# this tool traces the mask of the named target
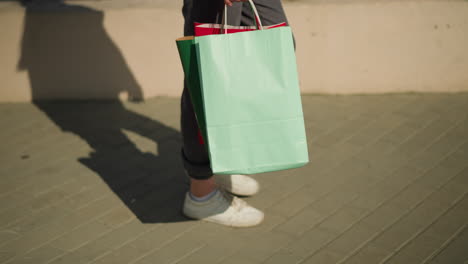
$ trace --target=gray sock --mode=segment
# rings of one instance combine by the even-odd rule
[[[218,190],[219,189],[214,189],[213,191],[202,197],[198,197],[194,196],[190,191],[189,194],[190,198],[194,201],[201,202],[209,200],[209,199],[215,195]]]

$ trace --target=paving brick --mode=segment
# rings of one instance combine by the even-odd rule
[[[407,241],[417,234],[417,232],[421,231],[424,226],[420,223],[413,221],[409,221],[405,218],[393,223],[375,238],[373,242],[381,247],[392,251],[398,248],[399,246]]]
[[[239,259],[239,261],[242,259],[246,259],[254,263],[260,263],[264,261],[270,257],[274,253],[292,241],[291,237],[287,235],[279,233],[265,233],[258,236],[253,237],[242,245],[242,247],[233,254],[226,257],[225,259]],[[223,262],[224,258],[220,261]]]
[[[334,174],[330,172],[324,172],[313,175],[310,175],[310,178],[304,186],[307,188],[309,193],[312,197],[314,201],[326,195],[339,185],[339,180],[342,175]]]
[[[47,263],[58,264],[64,264],[68,263],[79,264],[83,264],[88,263],[89,260],[84,256],[79,255],[72,252],[70,253],[69,253],[58,256],[49,262]]]
[[[426,172],[421,178],[416,181],[415,185],[419,186],[421,188],[430,189],[434,190],[439,188],[445,184],[450,178],[454,177],[455,174],[459,173],[460,169],[455,167],[448,169],[439,165],[435,167]]]
[[[330,158],[334,158],[335,161],[340,162],[341,162],[353,156],[360,151],[363,147],[364,146],[356,146],[352,144],[345,142],[340,142],[342,143],[338,144],[328,147],[320,147],[322,148],[316,147],[318,149],[316,150],[320,156],[322,156]]]
[[[371,180],[363,182],[363,180],[369,179],[369,175],[366,173],[367,163],[361,160],[353,158],[349,158],[325,174],[320,176],[324,179],[317,181],[317,186],[318,191],[323,191],[324,195],[312,204],[319,210],[330,212],[330,211],[351,201],[356,197]]]
[[[459,194],[464,193],[467,189],[468,191],[468,164],[467,167],[461,171],[456,174],[448,183],[441,187],[441,190],[447,192],[451,192]]]
[[[104,255],[121,246],[147,231],[149,229],[138,220],[134,220],[115,229],[110,232],[105,233],[93,240],[92,239],[88,242],[82,246],[71,252],[72,255],[79,256],[91,262],[92,261]],[[55,243],[53,241],[51,244]]]
[[[350,257],[345,259],[344,263],[350,264],[375,263],[379,263],[385,259],[391,252],[389,251],[373,245],[367,244],[367,245],[360,249],[351,256]]]
[[[350,143],[358,146],[362,145],[366,145],[376,140],[384,135],[388,131],[400,125],[405,119],[392,114],[388,114],[383,117],[378,119],[373,122],[369,123],[366,127],[362,128],[359,132],[346,141]]]
[[[14,240],[20,237],[20,234],[16,232],[13,230],[8,229],[4,229],[0,231],[0,247],[4,244]]]
[[[200,243],[204,243],[203,247],[183,256],[177,263],[192,263],[192,261],[199,262],[203,260],[208,261],[208,263],[215,263],[236,260],[250,262],[252,258],[247,252],[252,252],[257,259],[268,255],[267,253],[284,244],[289,241],[289,237],[281,234],[274,234],[270,232],[272,228],[281,218],[271,216],[267,217],[262,225],[256,227],[245,229],[230,228],[222,226],[215,225],[208,223],[201,223],[182,236],[188,236],[192,239],[196,239]],[[262,254],[256,254],[257,250],[265,252]],[[265,240],[265,237],[269,237],[271,240]],[[260,248],[263,243],[264,245],[263,249]]]
[[[396,144],[399,144],[407,139],[411,136],[418,131],[418,127],[413,124],[415,123],[407,120],[403,122],[403,123],[391,130],[380,138],[382,140]]]
[[[32,215],[34,211],[36,211],[52,205],[58,202],[62,199],[68,196],[69,194],[57,188],[53,188],[48,191],[36,196],[24,203],[12,208],[6,210],[0,213],[0,219],[2,226],[10,226],[24,218]]]
[[[28,208],[33,211],[39,210],[48,206],[55,204],[59,201],[70,195],[71,194],[63,190],[56,188],[54,188],[39,196],[28,204]]]
[[[263,229],[263,223],[260,227],[256,227],[245,229],[231,228],[219,225],[215,225],[206,222],[202,222],[185,234],[194,238],[199,238],[200,241],[206,245],[180,260],[178,263],[195,263],[205,261],[209,263],[214,263],[231,261],[230,256],[239,251],[248,242],[264,234],[268,234],[271,227]],[[271,226],[272,222],[278,221],[269,216],[265,220],[266,226]],[[243,261],[250,262],[246,257]],[[243,256],[237,255],[236,258],[239,258]]]
[[[103,183],[97,182],[92,186],[86,187],[81,191],[66,197],[57,205],[72,211],[76,210],[85,206],[92,202],[104,197],[109,194],[109,187]]]
[[[357,195],[356,193],[354,196],[349,196],[349,195],[337,192],[334,192],[329,194],[323,198],[316,201],[310,205],[313,209],[320,212],[324,214],[331,214],[345,205],[349,204],[349,202],[353,200]]]
[[[4,228],[10,225],[19,219],[30,213],[31,212],[27,209],[29,208],[21,207],[17,207],[19,208],[11,208],[1,213],[0,214],[0,223],[2,228]]]
[[[121,206],[121,207],[116,208],[107,214],[97,219],[97,221],[109,227],[114,228],[118,227],[123,224],[132,220],[133,219],[135,219],[135,215],[126,207]]]
[[[362,151],[359,152],[356,156],[363,160],[371,160],[375,158],[376,157],[383,156],[387,156],[394,151],[397,146],[394,142],[388,141],[382,138],[379,139],[371,144],[364,147]]]
[[[424,233],[425,234],[436,237],[440,239],[445,240],[449,238],[449,236],[453,234],[467,222],[468,222],[468,215],[467,210],[468,206],[468,197],[465,195],[456,205],[449,210],[443,215],[434,222]]]
[[[455,149],[462,144],[463,140],[454,139],[452,135],[448,134],[441,138],[427,149],[421,154],[411,160],[412,165],[421,168],[427,167],[427,164],[433,164],[438,162],[442,159],[449,153]]]
[[[385,259],[384,258],[383,263],[390,264],[411,264],[420,262],[421,260],[409,254],[406,254],[402,253],[393,256],[390,258]]]
[[[243,263],[250,264],[254,264],[258,262],[255,262],[241,256],[241,257],[238,258],[228,259],[222,262],[223,263],[232,264]]]
[[[327,148],[330,147],[331,147],[340,142],[344,139],[343,138],[341,135],[337,135],[337,133],[325,133],[313,139],[312,143],[315,145]]]
[[[368,174],[372,174],[376,177],[381,178],[388,178],[390,174],[396,173],[396,170],[408,165],[408,158],[404,155],[400,155],[400,153],[396,154],[397,153],[391,153],[389,154],[378,155],[374,157],[367,160],[368,164]],[[360,159],[359,155],[356,156]]]
[[[126,246],[118,250],[114,251],[104,255],[100,258],[93,262],[94,263],[105,264],[103,263],[110,264],[127,264],[139,258],[143,252],[142,251],[142,250],[133,246]]]
[[[15,252],[11,257],[20,257],[29,251],[38,247],[49,241],[57,238],[78,227],[83,225],[104,214],[113,207],[109,207],[109,201],[113,201],[111,197],[110,199],[102,199],[88,206],[76,211],[76,213],[67,215],[63,217],[50,220],[48,223],[40,226],[31,230],[22,236],[1,245],[0,250]]]
[[[370,175],[364,172],[359,175],[345,179],[345,181],[334,189],[333,192],[340,193],[344,195],[348,194],[350,198],[350,202],[356,199],[361,195],[367,192],[374,187],[378,180],[374,175]]]
[[[362,222],[360,222],[354,224],[354,225],[341,234],[335,239],[328,244],[325,248],[341,255],[346,255],[350,254],[362,246],[373,238],[377,234],[381,231]]]
[[[420,94],[416,95],[411,95],[408,99],[408,103],[400,105],[400,106],[395,109],[393,113],[399,115],[409,118],[413,118],[418,117],[420,113],[424,113],[427,109],[427,105],[434,99],[430,100],[428,100],[428,96],[425,94]]]
[[[316,175],[324,172],[328,169],[336,165],[339,162],[334,158],[332,158],[322,155],[318,157],[311,161],[310,165],[308,165],[310,168],[308,172],[309,175]]]
[[[14,150],[18,153],[9,153],[10,159],[5,177],[6,182],[14,181],[18,179],[17,173],[11,173],[13,169],[20,172],[19,177],[24,180],[24,179],[33,181],[38,183],[42,182],[35,179],[45,170],[49,176],[54,176],[55,173],[67,168],[63,163],[69,162],[69,159],[86,151],[87,149],[82,146],[79,138],[72,138],[70,140],[67,135],[64,139],[64,134],[58,133],[54,133],[51,135],[39,135],[35,136],[30,134],[25,135],[35,141],[23,146],[17,146]],[[60,156],[53,156],[60,152]],[[61,142],[61,144],[53,144],[56,142]],[[80,153],[73,153],[76,151],[80,151]],[[60,176],[64,179],[64,174]],[[47,180],[49,178],[45,177],[43,179]],[[37,138],[41,138],[41,140],[37,140]]]
[[[452,125],[452,123],[439,118],[433,121],[413,135],[406,141],[402,143],[399,147],[399,153],[406,153],[406,155],[413,155],[417,154],[420,150],[425,148],[429,146],[430,144],[434,142],[448,130]]]
[[[189,236],[183,236],[171,242],[159,249],[151,253],[136,261],[137,264],[144,263],[173,263],[184,258],[185,256],[189,255],[203,247],[205,245],[202,237],[194,237],[187,235]]]
[[[184,233],[193,228],[198,224],[195,222],[189,221],[187,222],[170,223],[165,226],[158,225],[135,239],[130,241],[122,246],[96,260],[96,262],[101,264],[106,263],[112,264],[117,263],[130,263],[133,261],[149,261],[152,259],[148,255],[153,254],[162,248],[175,240]],[[193,245],[193,239],[187,246]],[[146,260],[141,259],[146,257]]]
[[[329,217],[324,221],[318,225],[319,228],[323,228],[337,233],[341,233],[345,231],[363,217],[366,210],[359,208],[348,206],[346,206],[334,214]]]
[[[372,209],[380,205],[384,202],[390,199],[410,184],[414,180],[418,178],[423,172],[407,166],[404,166],[399,168],[394,171],[388,176],[377,182],[366,191],[362,193],[359,197],[351,202],[351,204],[357,207],[368,209]]]
[[[444,210],[448,209],[460,199],[466,195],[467,189],[461,189],[457,191],[452,191],[446,190],[451,187],[447,187],[447,189],[442,188],[429,197],[424,201],[424,204],[419,207],[422,211],[426,207],[428,212],[430,207],[434,210]],[[450,184],[456,185],[455,181],[447,184],[446,186]]]
[[[311,193],[310,188],[304,187],[285,197],[280,201],[269,208],[268,211],[287,217],[294,215],[311,203],[317,198]]]
[[[317,142],[317,141],[321,135],[324,135],[327,131],[327,129],[321,126],[320,126],[312,121],[305,119],[306,135],[306,137],[309,142],[313,141]]]
[[[11,259],[15,256],[15,253],[12,251],[0,251],[0,261],[3,263]]]
[[[56,219],[61,218],[71,213],[67,210],[57,206],[51,206],[33,215],[27,215],[17,222],[7,227],[9,230],[13,230],[19,234],[23,235],[34,229],[38,228],[49,223],[52,219]]]
[[[279,254],[282,259],[288,257],[293,261],[302,260],[313,254],[319,250],[335,238],[338,235],[332,231],[316,227],[309,230],[303,233],[301,237],[295,239],[290,243],[276,252],[271,254],[270,258],[266,260],[267,264],[271,258],[276,258]]]
[[[369,124],[371,121],[370,119],[362,117],[358,117],[356,118],[352,118],[344,121],[327,133],[324,133],[317,137],[316,141],[318,145],[323,146],[333,146],[342,142],[346,140],[356,134],[359,128],[363,127]]]
[[[398,263],[402,259],[406,259],[410,258],[416,260],[412,263],[420,263],[430,256],[435,252],[443,245],[445,241],[432,236],[426,234],[422,234],[409,242],[405,247],[398,251],[393,255],[389,258],[390,263]]]
[[[14,260],[13,264],[14,263],[29,264],[40,264],[47,263],[58,256],[65,254],[65,251],[46,245],[30,252],[27,254]]]
[[[438,263],[466,263],[468,260],[468,253],[466,249],[468,242],[468,224],[451,242],[427,263],[433,264]]]
[[[401,215],[407,211],[406,209],[403,209],[390,204],[383,204],[383,205],[374,210],[368,215],[364,217],[362,221],[366,224],[373,228],[382,230],[383,229],[397,220]]]
[[[453,201],[459,200],[460,194],[455,192],[450,194],[446,193],[441,189],[432,194],[429,198],[425,200],[413,210],[411,211],[393,224],[375,239],[373,242],[390,250],[395,250],[404,246],[411,239],[412,239],[425,229],[424,228],[430,225],[447,210],[449,209]],[[401,257],[411,258],[415,258],[410,254],[403,253]],[[435,204],[436,201],[446,201],[441,204]],[[466,193],[464,189],[462,195]],[[444,198],[440,198],[442,194]]]
[[[324,264],[334,264],[339,262],[343,257],[343,256],[331,251],[326,250],[322,250],[311,256],[299,263],[308,264],[313,264],[317,263]]]
[[[264,263],[273,264],[294,263],[298,263],[304,258],[299,255],[295,254],[293,250],[287,248],[283,248],[272,254],[269,258],[264,261]]]
[[[410,184],[400,192],[393,198],[392,197],[391,203],[398,207],[403,208],[411,208],[419,203],[427,197],[432,193],[434,192],[434,189],[421,186],[417,184]]]
[[[395,192],[395,190],[389,188],[385,188],[385,184],[377,184],[370,188],[355,199],[350,202],[350,205],[360,208],[371,210],[381,205],[385,201],[391,198]]]
[[[50,241],[50,246],[61,249],[65,251],[70,251],[75,249],[89,241],[95,239],[101,234],[110,231],[110,228],[106,227],[105,225],[95,221],[94,221],[81,226],[51,242]]]
[[[326,215],[317,211],[309,207],[302,210],[297,214],[293,216],[286,221],[274,228],[274,231],[278,231],[297,236],[316,225],[325,219]]]
[[[27,192],[22,191],[18,191],[16,192],[11,192],[2,196],[1,195],[0,204],[0,211],[3,211],[17,206],[33,199],[34,197],[33,195]]]
[[[438,193],[435,193],[431,196],[409,212],[405,217],[409,219],[414,222],[417,222],[421,224],[428,224],[436,219],[447,210],[451,209],[450,208],[452,203],[456,202],[459,197],[451,197],[453,198],[446,197],[442,199],[447,199],[446,202],[439,204],[436,203],[441,200],[438,199],[439,197]]]
[[[236,239],[232,240],[226,237],[216,240],[216,243],[209,243],[186,256],[176,263],[184,264],[201,263],[199,264],[208,263],[218,263],[220,262],[225,263],[229,263],[229,261],[232,263],[239,263],[239,255],[236,259],[226,258],[226,256],[232,255],[240,247],[241,243]],[[241,263],[248,262],[256,263],[245,258],[243,258]]]
[[[337,174],[341,177],[349,178],[358,176],[365,171],[368,167],[368,162],[365,160],[359,158],[351,157],[353,158],[348,158],[344,159],[344,161],[340,163],[335,167],[331,168],[328,172],[332,174]]]
[[[63,176],[68,174],[65,164],[58,165],[63,158],[59,157],[57,159],[51,162],[43,162],[36,164],[22,165],[26,169],[15,175],[17,178],[11,181],[6,181],[4,186],[2,183],[0,192],[4,195],[17,191],[26,192],[34,196],[40,195],[50,190],[65,184],[69,183],[72,179]]]
[[[55,226],[51,225],[46,229],[35,229],[20,237],[16,239],[10,241],[6,243],[1,246],[0,251],[9,253],[8,256],[9,256],[8,260],[12,259],[16,257],[20,257],[29,251],[39,246],[43,243],[54,238],[55,237],[59,236],[66,231],[59,226]],[[8,259],[4,259],[5,261]]]

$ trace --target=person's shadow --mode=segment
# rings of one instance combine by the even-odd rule
[[[125,108],[119,100],[120,93],[127,93],[130,100],[139,101],[143,98],[141,89],[127,65],[121,53],[103,28],[103,12],[80,6],[67,5],[59,1],[22,2],[25,8],[24,31],[21,47],[21,57],[18,68],[27,71],[30,81],[33,103],[65,132],[71,132],[85,141],[93,150],[88,157],[79,157],[78,161],[99,175],[143,223],[186,221],[180,212],[188,185],[188,180],[184,173],[180,159],[180,132],[152,119]],[[123,129],[132,131],[157,142],[157,156],[149,153],[144,153],[123,133]],[[62,100],[44,101],[45,98],[61,99],[74,98],[85,98],[90,95],[110,99],[106,101],[66,101]]]

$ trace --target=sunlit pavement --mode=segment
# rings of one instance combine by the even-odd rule
[[[154,98],[142,103],[97,102],[93,101],[27,104],[0,104],[0,227],[0,263],[98,263],[102,264],[157,263],[282,263],[399,263],[467,263],[468,255],[468,94],[420,94],[325,96],[314,95],[302,96],[311,163],[299,169],[255,175],[262,188],[258,195],[245,199],[266,213],[265,223],[255,228],[235,229],[187,219],[180,212],[188,182],[180,160],[179,98]]]

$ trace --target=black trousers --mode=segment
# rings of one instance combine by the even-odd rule
[[[185,81],[183,92],[181,98],[181,127],[183,142],[181,153],[185,169],[190,177],[197,179],[209,179],[213,174],[210,165],[209,156],[205,146],[199,143],[199,130],[189,92]],[[193,22],[210,23],[221,23],[224,5],[224,0],[184,0],[182,11],[185,20],[184,27],[184,36],[189,36],[194,35]],[[261,21],[263,25],[272,25],[288,21],[282,6],[281,0],[253,0],[258,11]],[[248,2],[235,2],[232,7],[228,7],[227,14],[227,24],[236,26],[243,25],[254,25],[254,18],[253,13]]]

